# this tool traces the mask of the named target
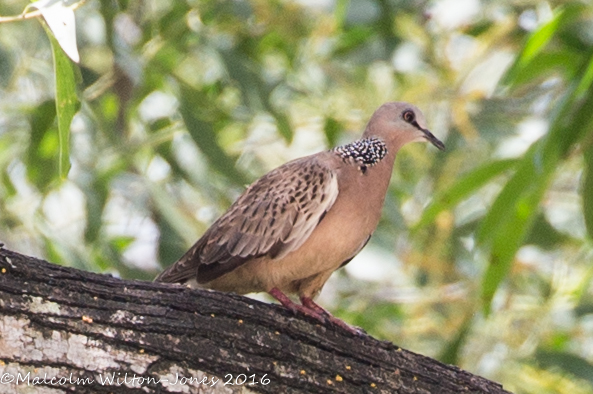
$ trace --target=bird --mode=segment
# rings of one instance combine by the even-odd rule
[[[331,149],[288,162],[262,176],[248,187],[221,217],[216,220],[184,255],[155,278],[156,282],[179,283],[194,287],[241,294],[266,292],[295,314],[300,313],[324,323],[329,322],[354,334],[361,334],[361,330],[354,328],[334,316],[314,301],[333,272],[349,263],[365,246],[378,225],[397,153],[406,143],[426,140],[440,150],[445,150],[445,145],[427,129],[424,114],[415,106],[405,102],[389,102],[380,106],[372,115],[360,139]],[[298,296],[300,303],[294,302],[287,294]]]

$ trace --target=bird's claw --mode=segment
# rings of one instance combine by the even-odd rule
[[[363,336],[367,333],[365,331],[358,327],[349,325],[342,320],[330,315],[329,320],[333,325],[337,326],[350,333],[356,336]]]
[[[328,319],[327,319],[322,315],[313,310],[306,307],[305,306],[294,303],[288,307],[287,308],[297,315],[296,314],[300,313],[304,315],[312,318],[324,324],[328,322]]]
[[[365,334],[363,330],[349,325],[340,319],[335,317],[331,313],[320,306],[316,303],[309,297],[300,297],[301,302],[304,307],[315,312],[320,315],[324,316],[327,321],[334,325],[339,327],[352,334],[357,336],[361,336]]]
[[[300,296],[301,304],[297,304],[294,302],[277,288],[274,288],[269,291],[269,294],[279,301],[284,307],[296,314],[299,313],[314,319],[325,325],[328,322],[333,325],[339,327],[355,336],[361,336],[365,334],[364,330],[349,325],[343,321],[335,317],[329,312],[313,301],[311,297]]]

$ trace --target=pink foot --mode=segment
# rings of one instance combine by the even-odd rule
[[[312,300],[312,298],[308,297],[301,296],[300,299],[304,307],[324,317],[333,324],[347,331],[354,335],[358,336],[362,336],[365,332],[360,329],[349,325],[340,319],[336,318],[329,312],[319,305]]]
[[[277,288],[272,288],[268,293],[281,303],[284,307],[290,310],[295,314],[298,312],[315,319],[325,324],[328,320],[323,317],[323,314],[318,313],[314,310],[310,309],[303,305],[300,305],[295,303]]]

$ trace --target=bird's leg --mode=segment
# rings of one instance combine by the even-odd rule
[[[313,299],[309,297],[303,296],[301,296],[300,299],[302,305],[309,309],[314,311],[320,315],[328,317],[333,317],[330,312],[329,312],[325,309],[313,301]]]
[[[359,336],[365,333],[360,329],[349,325],[340,319],[339,319],[334,316],[328,311],[313,301],[313,299],[305,296],[301,296],[300,299],[303,306],[308,309],[322,316],[323,316],[333,324],[340,327],[353,334]]]
[[[310,309],[303,305],[300,305],[294,302],[287,296],[281,291],[275,287],[268,291],[268,293],[282,304],[286,308],[290,310],[295,314],[298,312],[315,319],[325,324],[327,320],[324,318],[323,314],[318,313],[314,310]]]

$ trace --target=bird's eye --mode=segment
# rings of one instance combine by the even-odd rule
[[[402,116],[405,121],[409,123],[413,122],[415,120],[415,116],[414,112],[410,110],[405,110],[407,111],[404,111]]]

